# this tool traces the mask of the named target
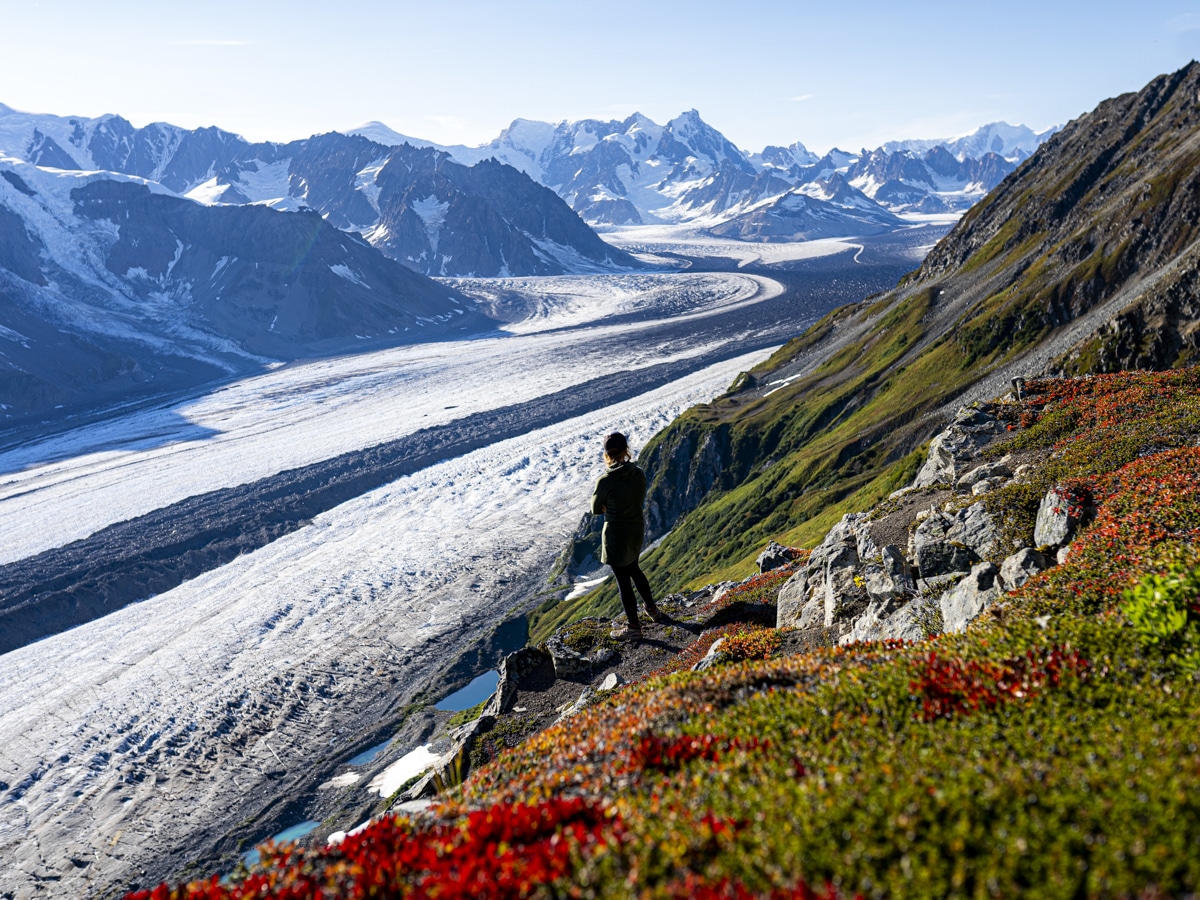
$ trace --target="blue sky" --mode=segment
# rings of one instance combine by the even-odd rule
[[[745,150],[800,140],[811,149],[874,147],[889,139],[952,136],[998,119],[1042,129],[1085,113],[1106,97],[1134,89],[1200,55],[1200,2],[901,2],[725,2],[529,0],[525,2],[322,0],[165,3],[134,0],[36,2],[0,0],[0,101],[20,110],[90,116],[117,112],[139,125],[161,120],[184,126],[216,125],[253,139],[287,140],[379,119],[400,132],[444,143],[483,144],[513,119],[620,118],[639,110],[660,123],[691,107]]]

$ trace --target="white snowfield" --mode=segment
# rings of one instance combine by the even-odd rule
[[[760,351],[711,365],[654,391],[430,466],[326,512],[298,530],[170,591],[0,657],[0,897],[84,896],[138,884],[139,873],[214,827],[246,818],[249,794],[302,777],[336,777],[346,771],[309,773],[313,761],[360,737],[364,714],[410,692],[452,660],[465,639],[483,633],[523,598],[512,591],[546,566],[578,523],[600,465],[599,439],[613,429],[626,431],[636,449],[686,407],[713,397],[764,354]],[[524,286],[507,282],[503,289],[533,292],[541,331],[517,322],[509,335],[427,345],[281,368],[170,409],[144,412],[0,455],[0,547],[10,561],[199,492],[236,484],[601,377],[615,362],[590,349],[600,336],[628,335],[628,369],[737,342],[734,333],[680,349],[637,342],[637,332],[656,320],[602,322],[616,311],[653,311],[665,298],[640,301],[636,284],[617,277]],[[670,274],[697,316],[779,290],[768,278]]]
[[[714,236],[705,232],[702,227],[721,221],[717,218],[707,222],[694,223],[687,226],[665,225],[635,226],[617,226],[602,230],[602,235],[607,242],[619,248],[658,262],[669,261],[671,257],[663,257],[658,254],[676,253],[698,258],[725,258],[737,260],[739,267],[755,264],[774,264],[791,261],[818,258],[843,252],[850,248],[862,248],[853,238],[830,238],[800,242],[779,242],[775,243],[742,241]]]

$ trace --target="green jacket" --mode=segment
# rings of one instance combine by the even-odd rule
[[[627,566],[637,562],[644,538],[644,516],[643,512],[647,483],[644,471],[632,462],[626,462],[610,467],[596,482],[591,501],[591,511],[593,515],[605,514],[601,545],[601,562],[614,566]]]

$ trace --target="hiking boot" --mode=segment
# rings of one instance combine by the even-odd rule
[[[666,622],[668,617],[652,602],[646,602],[645,607],[646,613],[653,622],[658,623]]]
[[[643,636],[640,626],[635,627],[628,625],[624,625],[612,630],[610,636],[615,639],[634,641],[640,641]]]

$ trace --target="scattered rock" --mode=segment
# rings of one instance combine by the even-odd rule
[[[960,490],[970,489],[981,481],[996,478],[1003,480],[1013,476],[1008,464],[1011,460],[1011,456],[1007,456],[998,461],[987,463],[977,466],[964,474],[956,481],[956,487]]]
[[[606,619],[589,617],[558,630],[546,643],[545,648],[551,658],[555,677],[570,679],[588,675],[595,669],[601,668],[617,654],[616,643],[609,637],[613,623]]]
[[[1024,584],[1029,578],[1053,566],[1052,560],[1041,552],[1033,548],[1023,548],[1005,559],[1001,565],[999,572],[999,576],[1006,590],[1014,590]]]
[[[616,672],[610,672],[602,681],[599,687],[599,691],[612,691],[624,682]]]
[[[761,574],[785,565],[796,557],[796,551],[792,548],[780,544],[773,539],[755,560]]]
[[[1024,481],[1035,472],[1036,467],[1031,464],[1026,463],[1018,466],[1013,470],[1013,479],[1019,481]]]
[[[891,601],[903,596],[915,593],[916,588],[908,562],[898,548],[893,545],[886,545],[881,550],[881,562],[867,564],[863,570],[866,591],[871,601]]]
[[[810,591],[809,582],[810,567],[806,566],[798,570],[782,587],[777,597],[777,627],[788,627],[806,629],[812,626],[822,624],[824,616],[824,598],[816,595]]]
[[[999,487],[1006,483],[1008,479],[1001,477],[990,477],[977,482],[972,486],[971,490],[972,496],[982,496]]]
[[[593,689],[589,687],[583,691],[575,702],[563,709],[560,716],[556,719],[554,724],[560,723],[576,715],[584,709],[591,701],[597,692]]]
[[[850,627],[839,639],[839,643],[846,644],[858,641],[870,641],[892,639],[917,640],[925,636],[919,617],[920,607],[926,602],[921,598],[914,598],[897,606],[898,601],[871,601],[864,612],[854,620]]]
[[[940,602],[944,630],[948,633],[961,632],[1001,594],[1001,586],[998,581],[999,570],[993,563],[983,562],[973,567],[968,575],[941,597]]]
[[[964,569],[946,573],[928,578],[917,578],[917,589],[922,593],[928,595],[935,595],[956,584],[969,575],[968,569]]]
[[[1080,509],[1074,500],[1067,492],[1054,488],[1049,491],[1042,500],[1037,513],[1034,532],[1034,541],[1040,547],[1059,547],[1068,543],[1074,533],[1082,514]]]
[[[438,794],[463,783],[470,771],[470,754],[476,739],[489,731],[494,727],[496,720],[493,716],[484,715],[475,720],[460,727],[450,734],[451,749],[433,765],[431,783]],[[411,790],[405,795],[407,799],[415,799]]]
[[[726,581],[714,585],[706,586],[705,590],[712,589],[709,593],[712,599],[706,602],[716,602],[722,598],[728,591],[738,586],[739,582]]]
[[[936,511],[924,519],[913,532],[910,542],[910,555],[917,567],[921,579],[927,581],[937,576],[959,571],[967,571],[974,564],[980,560],[980,556],[962,540],[956,540],[955,535],[963,531],[957,518]]]
[[[551,683],[555,680],[556,672],[554,661],[550,653],[534,647],[525,647],[506,656],[500,664],[498,687],[482,710],[483,715],[497,716],[509,712],[515,700],[519,689],[533,687],[540,689],[543,683]]]
[[[702,658],[692,667],[693,671],[703,671],[721,663],[727,659],[727,655],[720,650],[724,642],[724,638],[717,640],[710,648],[706,655]]]

